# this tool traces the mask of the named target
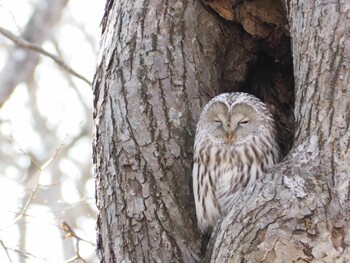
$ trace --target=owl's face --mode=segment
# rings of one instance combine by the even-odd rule
[[[242,144],[249,141],[259,133],[264,133],[266,129],[266,118],[263,118],[259,112],[254,107],[254,106],[247,103],[241,102],[231,104],[231,105],[225,102],[215,101],[208,109],[207,113],[201,121],[202,130],[205,130],[208,137],[213,143],[222,144]]]

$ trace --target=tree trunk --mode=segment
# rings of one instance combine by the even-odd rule
[[[94,82],[94,166],[96,177],[96,196],[99,212],[97,222],[97,254],[102,262],[197,262],[202,260],[201,247],[202,238],[197,231],[191,182],[192,150],[195,127],[201,108],[212,97],[224,91],[242,90],[256,93],[268,103],[277,117],[277,121],[287,129],[280,128],[282,144],[289,150],[293,127],[290,110],[293,105],[288,74],[283,75],[288,61],[289,44],[275,50],[276,39],[287,42],[283,19],[271,20],[269,26],[256,27],[236,13],[228,17],[240,19],[241,26],[225,21],[203,7],[199,1],[120,1],[108,0],[102,24],[103,30],[99,62]],[[295,112],[296,122],[295,144],[290,154],[265,177],[242,194],[216,231],[206,252],[207,261],[224,262],[307,262],[317,260],[346,262],[349,255],[349,169],[349,113],[350,108],[349,73],[349,3],[330,4],[326,1],[285,1],[292,40],[296,96]],[[275,67],[271,89],[257,83],[256,76],[261,75],[265,79],[266,60],[256,67],[266,55]],[[236,11],[242,10],[251,17],[249,6],[259,3],[276,3],[274,0],[242,1],[242,7],[236,6]],[[266,17],[271,18],[270,8],[265,7]],[[277,6],[274,12],[280,16],[280,10]]]
[[[285,1],[289,21],[293,52],[295,83],[295,111],[296,123],[295,146],[285,160],[260,182],[246,190],[236,202],[234,208],[223,221],[216,233],[212,255],[206,257],[213,262],[350,262],[350,211],[349,207],[350,189],[350,137],[349,127],[350,119],[350,78],[349,74],[350,62],[350,20],[349,16],[350,2],[342,1],[331,3],[327,1]]]
[[[196,122],[203,104],[217,93],[219,78],[219,60],[224,56],[221,44],[229,39],[220,28],[220,22],[213,16],[208,16],[206,11],[198,1],[135,1],[108,1],[106,10],[101,48],[101,57],[95,78],[94,90],[95,100],[95,119],[94,161],[96,177],[96,195],[99,212],[97,224],[98,230],[97,253],[102,262],[195,262],[200,260],[200,237],[197,232],[191,183],[192,157],[192,149]]]

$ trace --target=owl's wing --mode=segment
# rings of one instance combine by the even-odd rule
[[[222,214],[226,214],[230,208],[235,198],[239,193],[242,188],[242,180],[239,178],[243,176],[237,167],[230,167],[226,169],[224,166],[221,170],[221,175],[218,180],[217,182],[216,197],[221,208]]]
[[[214,184],[213,175],[206,169],[205,165],[195,162],[193,168],[193,183],[194,195],[198,225],[202,232],[206,232],[210,228],[214,227],[219,217],[221,216],[220,207],[216,198],[215,188],[216,189]]]

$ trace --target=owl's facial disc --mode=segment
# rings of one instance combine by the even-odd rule
[[[206,117],[205,123],[206,127],[205,129],[208,135],[214,143],[225,144],[240,144],[248,142],[261,127],[261,123],[260,116],[253,107],[244,103],[236,104],[231,107],[231,108],[226,104],[220,102],[216,102],[209,108]]]
[[[252,137],[254,133],[260,125],[258,113],[250,106],[246,104],[236,104],[230,110],[225,104],[224,108],[221,103],[214,108],[211,114],[208,114],[213,118],[210,120],[214,125],[214,129],[210,134],[214,142],[228,144],[240,144],[249,141]]]

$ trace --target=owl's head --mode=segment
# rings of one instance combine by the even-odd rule
[[[202,139],[208,139],[217,144],[231,144],[236,145],[243,144],[252,140],[253,137],[264,134],[271,136],[274,131],[274,122],[271,114],[265,105],[258,98],[246,93],[225,93],[216,97],[209,102],[204,109],[199,120],[197,132],[202,133]]]

